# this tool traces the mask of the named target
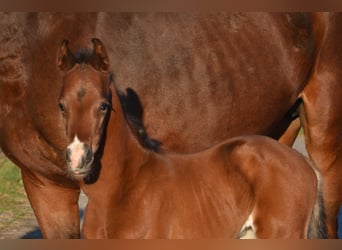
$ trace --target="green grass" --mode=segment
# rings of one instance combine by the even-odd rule
[[[0,152],[0,230],[6,227],[16,220],[20,218],[25,215],[26,211],[23,207],[24,204],[27,204],[27,198],[23,186],[21,178],[20,169],[14,164],[10,161]]]

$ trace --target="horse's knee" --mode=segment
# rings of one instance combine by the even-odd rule
[[[23,181],[27,195],[29,199],[44,238],[54,239],[57,238],[80,238],[80,223],[78,203],[79,189],[64,187],[53,184],[50,180],[45,179],[44,177],[38,176],[26,171],[22,171]]]

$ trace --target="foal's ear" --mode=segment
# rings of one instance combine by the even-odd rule
[[[103,43],[99,39],[95,38],[93,38],[92,40],[93,46],[94,44],[93,54],[91,62],[92,65],[95,69],[103,71],[108,71],[109,69],[109,60],[106,49]]]
[[[68,71],[69,70],[75,65],[76,61],[68,46],[68,40],[63,40],[61,45],[57,54],[57,66],[60,70],[64,71]]]

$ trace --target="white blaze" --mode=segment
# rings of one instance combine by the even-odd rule
[[[84,143],[82,143],[78,138],[76,134],[73,141],[67,148],[69,151],[70,149],[70,166],[72,169],[76,169],[78,167],[85,152],[84,149]]]

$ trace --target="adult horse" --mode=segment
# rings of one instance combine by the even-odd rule
[[[225,141],[206,150],[191,154],[183,154],[168,152],[156,153],[141,146],[128,126],[118,93],[109,72],[109,62],[104,44],[100,40],[93,38],[94,52],[75,56],[68,50],[68,41],[63,41],[58,58],[58,66],[63,72],[62,88],[59,100],[59,105],[65,124],[65,130],[70,143],[66,149],[66,161],[70,174],[77,178],[86,178],[93,173],[95,168],[102,167],[97,180],[93,185],[84,185],[83,190],[90,197],[86,209],[82,235],[88,238],[243,238],[247,236],[257,238],[325,238],[324,211],[322,204],[320,175],[304,156],[281,143],[266,137],[256,136],[241,136]],[[96,162],[97,152],[100,148],[104,149],[100,164]]]
[[[129,94],[121,100],[129,115],[134,117],[133,127],[138,124],[137,135],[145,138],[146,134],[162,143],[162,147],[181,152],[199,151],[230,137],[245,134],[258,134],[267,135],[277,139],[281,138],[298,106],[305,136],[308,153],[322,173],[328,231],[331,237],[336,237],[336,215],[341,202],[341,129],[342,125],[341,108],[342,87],[340,83],[341,73],[341,35],[338,31],[342,21],[341,15],[337,13],[280,13],[276,14],[262,13],[166,14],[154,14],[86,13],[78,14],[24,13],[3,13],[1,17],[0,76],[0,145],[6,155],[21,167],[24,184],[33,208],[45,237],[79,237],[79,225],[77,201],[79,193],[79,183],[68,176],[64,162],[64,149],[68,143],[62,117],[56,104],[59,94],[61,76],[55,65],[55,52],[64,38],[71,40],[70,48],[74,52],[83,47],[89,47],[89,40],[93,37],[99,37],[107,46],[115,80],[123,92],[130,86]],[[140,109],[140,102],[145,109]],[[140,127],[143,123],[146,130]]]

